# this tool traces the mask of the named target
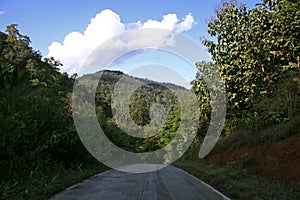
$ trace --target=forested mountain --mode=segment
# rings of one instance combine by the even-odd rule
[[[176,94],[184,93],[188,90],[180,86],[168,83],[158,83],[147,79],[143,79],[130,76],[118,71],[112,71],[106,70],[93,74],[89,74],[79,78],[78,79],[84,87],[83,90],[87,89],[89,85],[95,80],[98,86],[96,90],[95,99],[96,113],[100,124],[109,139],[118,146],[129,151],[136,152],[148,152],[162,148],[172,140],[180,124],[181,116],[180,118],[181,107],[178,101]],[[148,132],[144,134],[155,135],[146,139],[131,136],[127,134],[139,130]],[[141,85],[134,90],[128,101],[125,97],[128,93],[132,91],[135,85]],[[125,89],[117,89],[116,83],[125,85]],[[131,119],[137,127],[129,126]],[[155,124],[145,128],[151,121]],[[122,98],[114,99],[112,97],[113,95]],[[152,108],[158,104],[163,107]],[[115,116],[116,111],[121,114]],[[126,115],[129,111],[130,119]],[[130,110],[125,110],[127,105]],[[157,128],[161,125],[161,129]],[[123,127],[118,127],[123,124]]]

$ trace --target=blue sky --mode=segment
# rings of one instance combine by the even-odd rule
[[[143,24],[149,20],[162,21],[164,15],[175,14],[178,19],[178,24],[184,21],[185,17],[190,13],[195,23],[189,29],[182,32],[200,43],[199,37],[208,38],[207,31],[207,22],[214,13],[214,8],[220,4],[220,0],[200,1],[202,0],[150,0],[146,1],[128,0],[63,0],[42,0],[38,1],[34,0],[1,0],[0,5],[0,31],[5,31],[7,25],[14,23],[18,24],[21,33],[29,36],[32,42],[31,45],[36,50],[40,50],[44,57],[48,54],[48,47],[54,42],[63,44],[65,37],[70,33],[75,31],[83,34],[90,22],[91,18],[95,18],[97,14],[106,9],[110,10],[118,16],[123,24],[133,23],[139,21]],[[239,3],[246,3],[249,7],[253,7],[258,1],[254,0],[240,0]],[[187,75],[189,79],[195,75],[191,71],[191,75]]]

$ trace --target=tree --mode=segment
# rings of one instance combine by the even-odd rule
[[[261,127],[273,118],[278,122],[292,118],[300,107],[298,98],[299,90],[298,84],[300,64],[299,40],[300,26],[300,5],[299,1],[291,0],[263,0],[252,9],[249,10],[245,5],[238,5],[233,1],[229,3],[226,2],[222,3],[220,8],[216,10],[215,16],[208,24],[208,33],[215,39],[202,41],[212,55],[213,63],[197,63],[197,68],[200,70],[210,64],[215,64],[218,68],[225,83],[225,87],[227,94],[227,117],[225,131],[229,130],[230,134],[236,127],[245,126],[249,123],[251,128],[257,130],[258,126],[258,122],[261,122]],[[204,121],[209,119],[209,115],[205,114],[209,111],[211,100],[209,96],[205,82],[199,75],[193,84],[193,89],[197,94],[200,101],[200,108],[204,120],[200,126],[205,128]],[[281,105],[283,100],[286,105]]]
[[[0,140],[0,146],[1,170],[0,174],[4,181],[11,182],[11,179],[16,179],[12,182],[21,182],[33,171],[42,163],[61,163],[66,166],[73,162],[77,156],[81,159],[89,158],[91,156],[83,151],[83,147],[75,131],[71,113],[69,96],[74,82],[68,75],[59,73],[55,67],[58,62],[52,59],[53,65],[41,60],[41,56],[29,46],[30,40],[28,36],[24,36],[20,34],[16,24],[7,26],[7,34],[0,32]]]
[[[299,1],[285,0],[278,1],[274,0],[264,1],[253,9],[248,10],[245,5],[238,6],[236,3],[223,3],[221,8],[217,10],[215,19],[208,24],[209,29],[209,33],[212,37],[216,37],[217,42],[206,40],[204,42],[221,72],[225,83],[230,108],[237,109],[247,112],[267,94],[271,92],[274,84],[285,71],[294,69],[299,63],[299,38],[300,27],[299,22]]]
[[[12,43],[18,41],[22,41],[26,43],[28,45],[30,44],[30,40],[28,36],[25,35],[21,35],[19,32],[18,27],[17,29],[17,24],[10,24],[12,25],[8,25],[6,31],[4,31],[8,34],[7,39],[6,41]]]

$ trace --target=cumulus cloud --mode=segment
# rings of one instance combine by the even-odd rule
[[[178,33],[185,31],[186,31],[192,28],[192,27],[195,23],[194,19],[191,13],[190,13],[187,15],[186,16],[182,22],[176,25],[176,32],[180,32]]]
[[[130,30],[145,28],[157,28],[166,29],[175,32],[180,33],[187,30],[191,29],[195,22],[193,17],[191,13],[185,16],[185,18],[180,21],[176,14],[170,14],[164,15],[161,21],[154,20],[150,19],[145,22],[139,21],[125,24],[121,22],[120,16],[111,10],[107,9],[97,14],[95,17],[91,19],[89,24],[83,33],[77,32],[71,32],[65,36],[63,43],[53,42],[48,48],[48,54],[44,57],[50,57],[52,56],[56,59],[60,60],[63,65],[60,70],[67,73],[72,74],[79,71],[79,69],[88,56],[91,54],[94,49],[107,40],[115,36]]]

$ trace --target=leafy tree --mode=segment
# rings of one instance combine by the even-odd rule
[[[222,3],[220,8],[216,11],[216,15],[208,24],[208,33],[216,40],[204,40],[203,42],[212,56],[214,63],[219,69],[225,84],[227,94],[228,106],[227,127],[235,127],[243,125],[249,121],[254,121],[267,120],[268,116],[272,118],[279,115],[281,119],[292,117],[299,107],[296,89],[294,94],[283,92],[285,87],[288,91],[299,87],[291,85],[298,83],[292,80],[297,79],[300,64],[299,59],[300,54],[299,50],[300,16],[299,10],[300,6],[299,1],[289,0],[264,0],[249,11],[245,5],[238,5],[234,1]],[[204,80],[200,79],[196,80],[193,87],[202,102],[200,106],[203,112],[208,111],[210,102]],[[279,107],[278,99],[289,99],[279,112],[270,108]],[[198,63],[197,66],[200,69],[206,64]],[[269,100],[269,110],[267,105],[261,104]],[[208,119],[205,113],[203,113],[204,118]],[[257,124],[253,127],[258,127]]]
[[[216,18],[208,24],[210,36],[217,38],[217,42],[206,40],[204,42],[219,68],[226,83],[226,88],[230,107],[234,107],[246,111],[251,108],[264,94],[268,93],[273,82],[277,80],[284,71],[294,68],[295,66],[288,63],[296,63],[299,55],[299,42],[296,37],[299,32],[299,13],[299,9],[295,9],[293,6],[299,7],[299,3],[295,3],[282,0],[284,1],[264,1],[254,9],[248,10],[245,5],[239,6],[234,3],[223,3],[221,9],[216,11]],[[290,12],[288,16],[297,16],[292,18],[287,18],[284,13]]]
[[[31,171],[35,170],[40,163],[62,163],[63,166],[68,167],[73,163],[88,159],[91,157],[84,149],[76,133],[73,123],[70,105],[70,95],[74,80],[68,77],[68,74],[63,74],[58,71],[59,62],[52,58],[45,62],[41,60],[41,55],[30,47],[30,37],[20,34],[16,24],[7,26],[6,33],[0,32],[0,120],[0,157],[1,161],[0,168],[2,181],[8,181],[21,182]]]

